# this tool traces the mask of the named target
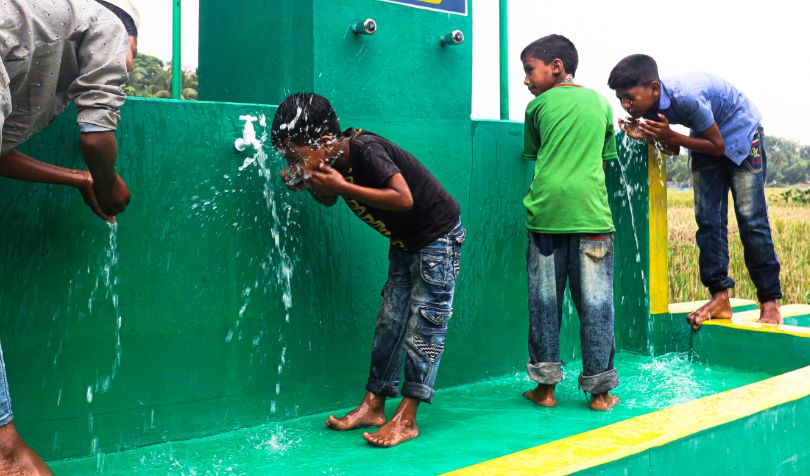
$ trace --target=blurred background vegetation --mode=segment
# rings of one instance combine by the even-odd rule
[[[171,98],[171,62],[164,62],[156,57],[145,54],[138,54],[133,61],[133,67],[129,74],[129,80],[124,89],[128,96],[150,97],[157,98]],[[197,70],[183,70],[181,99],[197,100]]]
[[[782,304],[810,304],[810,242],[807,238],[810,233],[810,202],[786,201],[783,195],[791,189],[774,187],[766,189],[769,216],[774,244],[781,266],[780,276],[784,297]],[[701,284],[698,269],[698,250],[695,244],[695,234],[697,227],[694,217],[693,194],[691,190],[679,190],[669,189],[667,195],[668,209],[670,302],[684,302],[710,298],[709,293]],[[744,262],[744,255],[733,207],[733,198],[729,196],[729,217],[728,221],[730,260],[729,274],[737,281],[737,286],[731,290],[733,297],[756,300],[756,291]]]
[[[768,136],[766,130],[765,145],[767,160],[767,186],[774,187],[795,186],[805,184],[810,184],[810,145],[803,145],[795,141],[781,138]],[[691,174],[690,165],[686,153],[674,157],[669,157],[667,161],[667,176],[669,184],[679,187],[691,187]],[[810,201],[810,195],[806,196]]]

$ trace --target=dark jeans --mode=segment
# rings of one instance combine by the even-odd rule
[[[370,373],[366,389],[376,394],[386,396],[396,396],[403,364],[405,363],[405,380],[402,387],[402,395],[430,403],[435,392],[433,387],[445,345],[445,336],[451,313],[456,279],[458,274],[461,247],[465,239],[465,230],[460,220],[451,231],[418,251],[410,252],[391,247],[389,251],[389,267],[388,278],[382,294],[384,299],[378,315],[372,352]]]
[[[592,235],[588,234],[543,234],[529,232],[529,243],[527,255],[528,286],[530,327],[529,334],[529,350],[530,360],[527,366],[529,376],[538,383],[548,385],[559,383],[562,379],[559,339],[562,317],[562,304],[567,281],[581,324],[580,335],[583,360],[583,371],[579,378],[579,385],[584,391],[594,394],[606,392],[618,386],[618,375],[612,363],[615,351],[614,334],[613,278],[614,257],[613,248],[613,234]]]
[[[715,157],[692,152],[692,161],[695,213],[698,228],[696,239],[699,250],[699,264],[701,280],[711,293],[734,287],[736,283],[728,274],[729,262],[728,235],[728,193],[731,189],[740,236],[743,246],[745,263],[757,291],[757,299],[762,302],[782,297],[779,275],[780,264],[775,253],[767,211],[767,205],[764,191],[767,161],[761,127],[755,135],[750,155],[738,166],[725,157]]]
[[[5,426],[13,420],[13,415],[11,407],[11,401],[7,383],[5,367],[3,357],[2,349],[0,346],[0,426]]]

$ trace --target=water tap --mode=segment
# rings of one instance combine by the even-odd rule
[[[465,40],[464,35],[462,31],[459,30],[455,30],[445,35],[441,38],[441,42],[443,46],[460,45]]]
[[[261,149],[262,145],[257,138],[256,132],[253,124],[258,118],[251,115],[244,115],[239,116],[239,120],[245,121],[243,129],[243,136],[235,140],[234,145],[235,149],[240,152],[244,151],[249,146],[253,147],[257,152]]]
[[[352,30],[355,34],[361,34],[370,35],[374,34],[377,30],[377,26],[375,20],[368,18],[351,26]]]

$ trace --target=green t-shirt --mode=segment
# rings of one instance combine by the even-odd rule
[[[533,180],[523,202],[527,210],[527,227],[529,231],[541,233],[605,233],[614,231],[611,213],[609,208],[602,161],[617,158],[612,109],[605,98],[593,90],[569,84],[562,84],[540,94],[526,106],[523,158],[536,161]]]

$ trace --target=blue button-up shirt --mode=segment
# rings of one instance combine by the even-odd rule
[[[690,135],[694,137],[698,136],[716,122],[718,126],[725,145],[724,155],[738,165],[749,156],[753,137],[763,117],[754,104],[726,80],[712,74],[697,72],[684,74],[663,79],[659,105],[659,110],[671,123],[684,125],[690,129]]]

